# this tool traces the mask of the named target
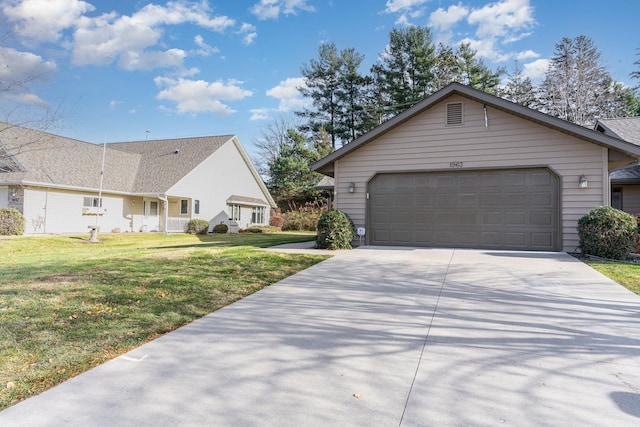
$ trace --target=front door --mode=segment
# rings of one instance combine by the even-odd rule
[[[159,199],[151,199],[145,198],[143,201],[143,231],[147,231],[154,232],[160,231],[159,210]]]

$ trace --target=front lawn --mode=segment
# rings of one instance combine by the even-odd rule
[[[258,248],[312,239],[311,234],[295,233],[202,236],[146,234],[101,234],[99,243],[88,243],[88,236],[65,236],[0,239],[0,410],[38,393],[110,359],[321,261],[327,257],[266,252]]]
[[[602,261],[587,261],[586,263],[593,268],[637,294],[640,295],[640,264],[630,264]]]

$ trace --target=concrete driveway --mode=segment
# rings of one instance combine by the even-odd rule
[[[528,426],[640,426],[640,298],[566,254],[369,247],[343,253],[54,388],[0,413],[0,425],[13,426],[69,425],[238,426],[450,426],[497,425]]]

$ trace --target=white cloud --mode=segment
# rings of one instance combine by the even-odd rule
[[[502,0],[497,2],[488,4],[481,8],[472,10],[468,18],[469,25],[478,25],[476,35],[480,38],[491,38],[500,37],[510,42],[518,39],[529,34],[527,31],[533,27],[535,23],[533,16],[533,9],[530,5],[530,0]]]
[[[255,109],[249,110],[252,114],[249,120],[252,121],[267,120],[270,118],[269,111],[268,109],[262,108],[260,109]]]
[[[19,35],[39,41],[55,41],[59,39],[62,31],[73,26],[82,15],[95,9],[91,4],[81,0],[6,0],[1,3],[3,12],[10,22],[14,23],[13,30]]]
[[[46,61],[38,55],[28,52],[22,52],[12,48],[0,46],[0,64],[4,64],[0,68],[0,91],[5,92],[19,92],[24,91],[26,86],[30,83],[38,81],[47,81],[52,77],[57,68],[55,63],[51,61]]]
[[[208,82],[203,80],[175,79],[164,77],[156,77],[154,81],[158,87],[164,88],[157,95],[157,99],[170,101],[176,104],[176,109],[178,113],[194,113],[207,112],[222,115],[227,115],[236,111],[221,101],[238,101],[252,95],[251,91],[245,90],[240,87],[242,82],[235,80]]]
[[[430,1],[431,0],[387,0],[386,5],[385,12],[390,13],[394,13],[404,11],[410,11],[416,8],[421,6]]]
[[[549,59],[539,59],[523,66],[523,75],[530,78],[534,81],[538,81],[542,80],[548,69],[549,63]]]
[[[307,3],[308,0],[261,0],[250,8],[250,12],[260,20],[276,19],[279,18],[280,14],[289,15],[294,15],[301,11],[314,12],[315,8]]]
[[[140,69],[148,70],[160,67],[173,67],[182,65],[186,53],[180,49],[153,50],[160,44],[163,33],[163,26],[190,23],[215,31],[221,32],[235,24],[234,20],[224,16],[210,17],[206,3],[188,3],[184,1],[169,2],[164,6],[150,4],[130,16],[120,16],[113,12],[95,17],[82,17],[77,20],[72,58],[75,65],[106,65],[115,62],[122,68],[129,70]],[[216,49],[207,45],[208,49],[203,50],[204,40],[200,39],[202,44],[198,54],[212,52]]]
[[[267,95],[279,100],[279,104],[278,111],[284,112],[300,110],[306,107],[309,107],[311,102],[309,99],[303,97],[297,88],[306,87],[305,79],[300,77],[301,78],[288,78],[266,92]]]
[[[123,101],[115,100],[111,100],[109,103],[109,109],[113,110],[119,105],[123,104]]]
[[[452,5],[447,9],[439,8],[430,15],[428,23],[429,26],[440,31],[448,31],[456,24],[465,18],[466,18],[469,13],[469,9],[461,4],[456,5]]]
[[[242,40],[243,44],[248,45],[253,44],[257,35],[256,28],[254,25],[247,23],[243,23],[237,33],[237,34],[242,35]]]
[[[517,60],[529,59],[533,58],[537,58],[540,56],[537,52],[530,50],[525,50],[527,51],[518,52],[515,56]]]
[[[207,57],[214,53],[218,53],[221,51],[217,48],[211,46],[206,43],[201,35],[196,35],[194,38],[194,43],[200,48],[195,52],[199,55]]]

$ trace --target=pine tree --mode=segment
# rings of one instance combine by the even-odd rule
[[[337,48],[334,42],[320,45],[317,59],[311,59],[309,64],[303,64],[301,71],[307,86],[299,89],[303,96],[311,98],[314,109],[306,109],[296,114],[309,120],[303,129],[307,131],[316,131],[322,126],[331,136],[332,146],[335,150],[338,137],[336,132],[338,117],[340,113],[338,94],[340,79],[341,63]]]
[[[383,94],[384,101],[388,103],[387,110],[390,115],[394,115],[413,105],[426,96],[432,93],[433,69],[435,54],[435,48],[429,28],[425,27],[409,27],[405,29],[394,28],[389,35],[389,44],[377,62],[372,68],[371,72],[376,82],[381,85],[380,89]]]
[[[549,114],[585,126],[592,126],[598,118],[611,117],[611,112],[619,109],[617,104],[623,102],[618,93],[610,88],[612,80],[601,61],[601,55],[590,38],[581,35],[573,39],[565,38],[555,45],[555,52],[550,61],[549,68],[539,90],[538,98],[539,102],[539,109]]]
[[[516,59],[511,72],[506,72],[508,79],[504,88],[499,91],[500,96],[515,103],[528,107],[535,105],[537,101],[536,96],[536,91],[530,78],[524,76],[524,72],[522,67]]]

